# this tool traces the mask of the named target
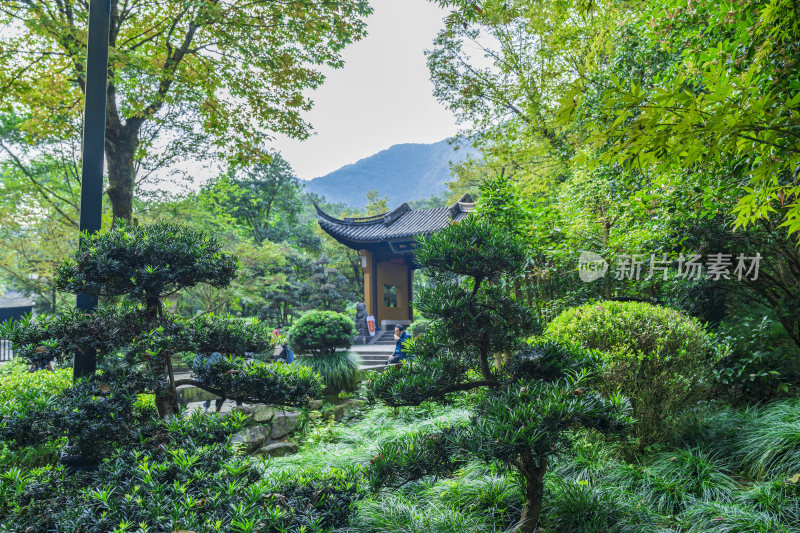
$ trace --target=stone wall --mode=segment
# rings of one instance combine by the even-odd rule
[[[238,411],[244,413],[248,419],[248,426],[233,435],[232,442],[237,443],[246,449],[248,453],[269,457],[274,457],[288,455],[297,452],[298,446],[291,438],[306,420],[323,419],[342,419],[350,412],[364,405],[363,400],[347,400],[335,405],[323,406],[323,400],[313,400],[309,404],[307,412],[298,410],[275,408],[262,404],[251,404],[235,407],[230,411]]]

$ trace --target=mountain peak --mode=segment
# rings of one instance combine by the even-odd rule
[[[328,174],[306,182],[306,190],[323,196],[330,203],[345,203],[353,207],[362,208],[367,204],[366,193],[373,188],[382,196],[388,197],[390,206],[398,205],[404,202],[426,198],[443,193],[446,189],[446,182],[450,180],[450,163],[458,162],[466,158],[475,151],[470,147],[456,147],[449,144],[449,139],[430,144],[418,143],[406,143],[394,145],[351,164],[346,165]]]

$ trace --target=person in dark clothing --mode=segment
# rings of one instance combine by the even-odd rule
[[[394,336],[396,343],[394,354],[386,363],[387,365],[398,363],[404,359],[409,358],[413,358],[413,355],[408,354],[405,347],[407,341],[412,337],[406,330],[405,326],[399,324],[395,326],[395,331]]]
[[[294,359],[294,353],[289,346],[287,342],[283,342],[276,345],[273,354],[273,360],[287,363],[288,364],[292,364]],[[283,329],[283,326],[278,326],[272,333],[273,337],[276,341],[281,340],[285,340]]]

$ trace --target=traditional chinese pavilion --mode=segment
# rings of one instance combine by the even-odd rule
[[[405,203],[390,212],[368,217],[338,219],[324,212],[319,206],[315,206],[321,228],[339,242],[359,252],[364,276],[364,300],[368,314],[373,316],[382,329],[388,324],[400,323],[409,324],[413,318],[412,303],[413,271],[419,267],[414,258],[415,237],[436,232],[454,221],[461,220],[474,210],[474,202],[468,194],[449,207],[413,210]]]

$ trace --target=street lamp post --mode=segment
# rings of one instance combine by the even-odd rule
[[[110,19],[110,0],[90,0],[85,91],[85,106],[82,147],[82,172],[80,214],[80,231],[92,234],[101,229],[106,112],[109,29]],[[74,379],[95,374],[96,366],[96,353],[76,353],[74,357],[73,372]],[[77,296],[77,308],[85,312],[91,312],[96,306],[96,297],[80,292]]]

